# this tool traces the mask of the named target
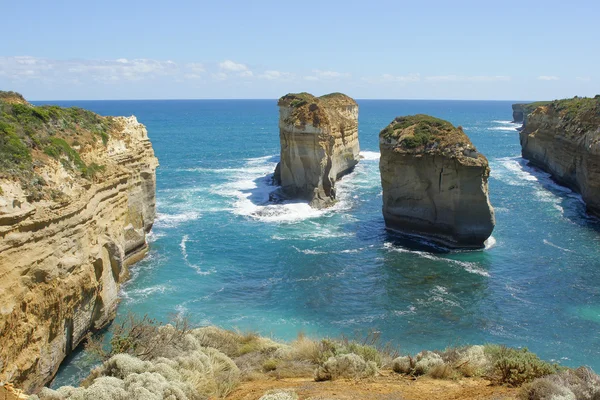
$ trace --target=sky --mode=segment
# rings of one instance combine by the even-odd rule
[[[289,92],[307,91],[317,95],[339,91],[360,99],[426,99],[539,100],[600,94],[600,2],[596,0],[445,1],[325,0],[280,0],[142,1],[0,0],[3,35],[0,45],[0,90],[14,90],[33,100],[277,98]]]

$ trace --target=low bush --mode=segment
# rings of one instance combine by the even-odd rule
[[[361,356],[351,353],[331,357],[318,368],[315,372],[315,381],[319,381],[334,380],[340,378],[354,378],[354,379],[371,377],[376,375],[378,371],[377,365],[372,361],[365,361]]]
[[[562,399],[585,400],[600,400],[600,376],[596,375],[593,371],[585,367],[581,367],[574,370],[567,370],[541,378],[536,379],[529,383],[523,385],[519,394],[519,399],[524,400],[557,400]]]
[[[492,345],[488,345],[484,349],[487,357],[491,360],[492,369],[491,367],[490,377],[495,383],[506,384],[516,387],[538,378],[558,372],[558,366],[541,360],[533,353],[529,352],[526,348],[520,349],[509,348],[504,346]]]

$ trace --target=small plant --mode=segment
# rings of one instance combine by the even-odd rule
[[[520,349],[509,348],[505,346],[491,345],[487,345],[485,348],[486,355],[491,359],[492,363],[491,379],[497,383],[504,384],[516,387],[538,378],[558,372],[559,368],[556,364],[551,364],[541,360],[533,353],[529,352],[526,348]]]

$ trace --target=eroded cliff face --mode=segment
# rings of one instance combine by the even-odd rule
[[[0,354],[0,381],[9,381],[28,392],[34,392],[53,377],[60,363],[81,341],[89,331],[102,327],[114,317],[118,301],[119,286],[128,276],[128,266],[142,257],[147,249],[146,238],[155,218],[155,170],[158,164],[144,126],[133,117],[94,117],[93,129],[100,129],[100,121],[111,129],[91,135],[77,119],[76,114],[84,110],[34,107],[26,105],[13,111],[15,123],[3,125],[12,141],[19,137],[16,131],[27,124],[26,116],[40,114],[40,118],[29,121],[40,131],[51,131],[54,136],[44,137],[38,135],[29,157],[31,170],[5,169],[0,180]],[[34,176],[41,188],[33,193],[22,179]],[[72,124],[66,114],[75,116]]]
[[[538,107],[526,117],[524,128],[520,133],[520,140],[522,148],[522,156],[528,160],[534,165],[550,173],[557,182],[566,186],[581,194],[589,213],[600,216],[600,96],[595,98],[578,98],[554,101]]]
[[[478,152],[460,127],[455,129],[449,122],[424,115],[397,118],[380,133],[380,166],[383,194],[383,214],[387,227],[401,232],[425,237],[452,248],[482,248],[486,239],[491,235],[495,224],[494,212],[488,198],[488,180],[490,171],[487,159]]]
[[[322,96],[317,98],[307,93],[285,95],[279,100],[280,114],[279,122],[281,151],[281,159],[275,173],[275,178],[285,197],[310,201],[311,206],[318,208],[326,207],[332,204],[336,198],[335,181],[351,171],[358,162],[359,154],[358,127],[358,104],[348,96],[338,93]]]

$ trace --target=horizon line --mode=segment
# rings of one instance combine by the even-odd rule
[[[40,99],[26,100],[30,102],[47,102],[70,101],[229,101],[233,100],[237,101],[244,100],[248,101],[267,100],[277,101],[279,98],[133,98],[129,99]],[[499,99],[453,99],[443,98],[439,99],[429,98],[354,98],[354,100],[365,100],[388,101],[494,101],[501,102],[499,101],[530,102],[540,101],[538,100]]]

